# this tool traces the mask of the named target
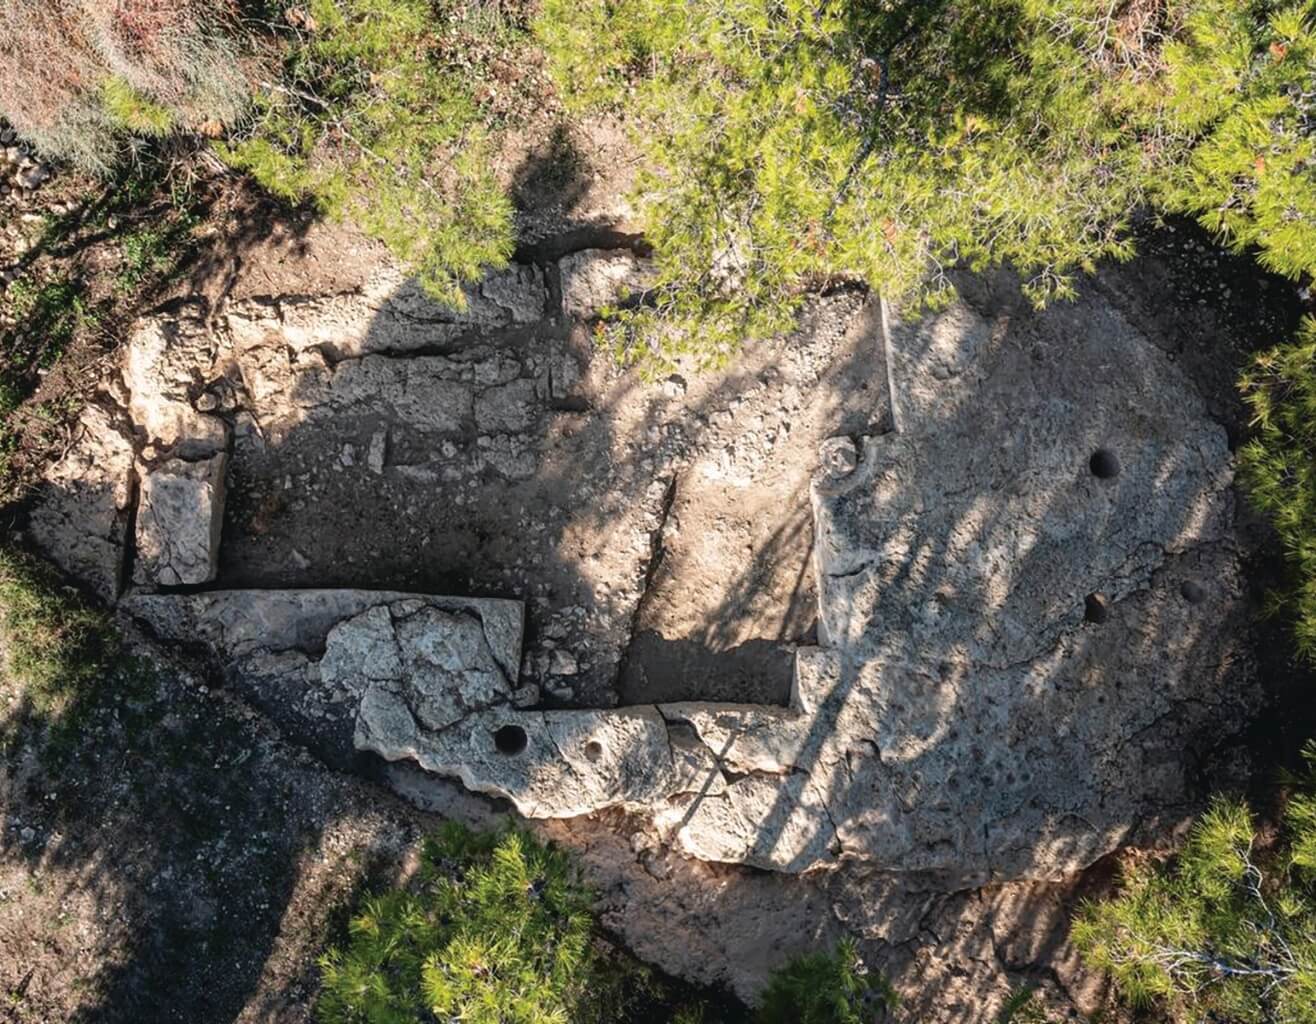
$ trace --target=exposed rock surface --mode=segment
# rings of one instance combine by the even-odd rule
[[[420,806],[486,823],[515,811],[417,765],[422,759],[537,813],[595,813],[529,823],[577,851],[608,927],[647,961],[752,999],[774,966],[849,932],[905,996],[898,1021],[980,1024],[1022,983],[1064,986],[1086,1014],[1093,994],[1065,940],[1068,912],[1086,883],[1010,882],[964,890],[982,877],[1065,873],[1124,836],[1137,841],[1197,809],[1187,775],[1220,763],[1219,739],[1243,724],[1253,692],[1225,452],[1214,424],[1238,402],[1212,302],[1167,279],[1148,284],[1145,263],[1100,274],[1081,303],[1036,314],[983,279],[962,280],[970,302],[894,339],[906,434],[890,436],[882,356],[863,296],[842,290],[807,304],[800,332],[750,349],[724,374],[643,382],[595,357],[581,320],[609,298],[561,304],[573,252],[636,243],[609,187],[522,217],[522,265],[474,290],[465,311],[438,309],[352,232],[288,236],[277,251],[241,247],[242,271],[217,283],[212,321],[165,311],[143,339],[116,424],[124,450],[107,459],[74,445],[92,490],[124,499],[71,504],[72,486],[48,487],[31,524],[65,523],[63,537],[121,538],[80,559],[80,541],[46,540],[47,550],[85,581],[122,560],[124,525],[133,521],[133,453],[158,466],[174,444],[190,459],[223,449],[217,421],[234,436],[220,586],[391,588],[131,596],[126,605],[168,638],[208,641],[221,654],[229,687],[327,764],[380,777]],[[394,763],[354,754],[367,693],[398,711]],[[796,650],[822,701],[788,700]],[[519,602],[414,597],[432,590],[525,598],[526,649]],[[523,754],[500,751],[497,730],[523,722]],[[685,856],[701,856],[818,872],[753,871]],[[535,785],[530,744],[543,740],[541,769],[562,786]],[[618,697],[632,709],[569,713],[562,703],[607,704]],[[1243,320],[1267,295],[1235,296]],[[610,158],[604,170],[625,176],[633,164]]]
[[[157,450],[189,459],[205,458],[225,449],[228,431],[223,419],[198,411],[193,402],[213,373],[219,347],[207,323],[194,312],[176,316],[147,318],[141,321],[126,344],[122,378],[128,391],[127,413]]]
[[[589,319],[598,315],[605,307],[613,306],[629,298],[640,296],[656,280],[656,269],[652,261],[623,250],[608,250],[588,249],[565,256],[559,263],[564,311],[570,318]]]
[[[807,641],[814,618],[807,483],[813,445],[832,428],[830,403],[811,403],[810,393],[860,376],[870,357],[863,331],[847,331],[860,302],[841,294],[822,302],[796,340],[763,346],[732,379],[642,384],[595,353],[587,330],[570,328],[537,267],[507,270],[502,285],[474,290],[466,314],[441,310],[384,267],[358,291],[333,296],[251,299],[229,306],[219,326],[239,388],[233,500],[221,574],[231,585],[292,586],[336,583],[523,596],[534,628],[522,671],[557,703],[596,704],[693,696],[785,702],[790,686],[790,643]],[[725,568],[749,543],[756,549],[748,575]],[[735,480],[706,489],[705,464]],[[658,562],[682,569],[679,580],[653,571]],[[675,478],[693,470],[697,487],[679,489]],[[872,406],[856,383],[850,407]],[[521,322],[537,307],[545,311],[534,325]],[[773,496],[782,477],[791,497]],[[846,426],[868,426],[869,418],[857,415]]]
[[[216,591],[183,595],[133,594],[124,599],[123,610],[147,622],[160,637],[172,640],[196,639],[210,643],[225,656],[240,659],[258,654],[296,651],[323,658],[322,673],[329,672],[329,682],[354,680],[359,693],[372,675],[378,677],[380,659],[398,658],[393,636],[382,627],[381,609],[390,609],[403,619],[423,610],[473,616],[480,622],[483,639],[503,675],[515,674],[522,642],[523,612],[520,602],[486,598],[454,598],[396,592],[341,589]],[[401,664],[400,660],[384,661],[389,670]]]
[[[110,414],[93,404],[81,414],[74,442],[62,459],[48,470],[29,519],[29,531],[34,542],[53,562],[74,577],[83,581],[102,599],[110,603],[118,596],[125,557],[125,542],[133,484],[133,447]]]
[[[1210,419],[1187,379],[1115,312],[1095,302],[1052,310],[1021,336],[961,305],[896,338],[904,432],[864,440],[859,464],[850,475],[820,474],[814,492],[823,638],[837,656],[836,720],[805,767],[824,790],[841,849],[862,852],[881,865],[942,872],[960,881],[1063,875],[1076,871],[1188,799],[1188,772],[1182,753],[1244,715],[1253,698],[1242,648],[1246,603],[1233,534],[1232,465],[1223,428]]]
[[[670,779],[610,774],[599,788],[555,779],[559,800],[525,792],[527,776],[506,771],[495,787],[531,816],[579,814],[579,793],[591,793],[589,809],[649,804],[682,848],[701,857],[792,871],[855,858],[892,870],[934,873],[954,887],[996,879],[1061,877],[1078,871],[1162,816],[1172,817],[1191,802],[1182,752],[1246,714],[1248,662],[1238,648],[1246,608],[1232,531],[1231,465],[1224,429],[1209,419],[1187,379],[1116,314],[1098,307],[1056,311],[1036,324],[1025,347],[963,305],[901,336],[905,430],[851,444],[829,441],[814,489],[822,618],[828,650],[800,653],[792,710],[711,705],[659,706],[663,719],[686,724],[716,762],[694,799]],[[500,761],[480,752],[478,774],[459,764],[466,748],[450,733],[422,743],[408,730],[400,740],[365,710],[357,742],[394,758],[404,754],[483,789],[508,759],[572,770],[572,751],[552,745],[534,715],[509,716],[529,742]],[[581,736],[616,727],[653,765],[668,756],[653,730],[629,726],[648,711],[576,712]],[[996,437],[986,450],[966,439]]]
[[[224,504],[224,481],[227,457],[223,452],[195,463],[176,458],[154,468],[142,468],[139,473],[141,483],[136,526],[136,559],[133,576],[136,582],[172,586],[202,584],[214,579],[216,574]]]
[[[701,858],[796,872],[858,860],[892,871],[934,874],[951,886],[1072,874],[1189,800],[1183,764],[1163,755],[1215,734],[1245,709],[1247,660],[1233,649],[1243,613],[1226,438],[1174,364],[1109,307],[1092,301],[1018,321],[960,304],[893,339],[903,431],[892,434],[872,305],[845,293],[808,312],[797,344],[750,355],[744,374],[715,388],[679,377],[644,391],[590,358],[585,339],[556,325],[543,269],[517,265],[471,288],[465,310],[440,310],[387,267],[350,294],[248,300],[229,309],[209,337],[186,318],[137,332],[126,373],[142,430],[154,446],[208,447],[236,424],[235,475],[270,474],[265,500],[296,507],[309,525],[348,507],[365,538],[406,525],[419,536],[397,550],[465,570],[456,587],[526,596],[536,646],[495,642],[471,605],[404,605],[398,593],[295,591],[293,596],[191,595],[148,616],[165,635],[209,637],[252,692],[287,700],[330,748],[345,741],[509,798],[527,817],[570,817],[615,808],[646,813],[661,839]],[[140,579],[172,584],[210,580],[214,548],[176,507],[163,518],[148,475],[139,519]],[[564,317],[583,316],[595,298],[644,272],[629,252],[582,251],[560,259]],[[224,557],[237,576],[272,583],[260,509],[229,531]],[[328,548],[292,552],[291,582],[355,572]],[[561,711],[551,704],[616,700],[616,685],[631,708]],[[727,704],[680,700],[700,680]],[[376,515],[373,494],[398,495],[406,504]],[[162,629],[161,616],[187,620],[186,631]],[[822,648],[808,643],[815,603]],[[320,460],[293,476],[301,451]],[[174,537],[189,554],[163,554]]]

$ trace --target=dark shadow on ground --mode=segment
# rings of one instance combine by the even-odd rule
[[[257,993],[267,1002],[262,1020],[303,1019],[315,986],[309,958],[322,940],[324,903],[350,899],[363,879],[396,864],[378,842],[380,834],[402,837],[398,816],[374,810],[353,783],[335,779],[285,745],[272,730],[234,700],[212,692],[178,664],[126,658],[113,666],[58,718],[21,703],[4,718],[4,769],[0,774],[0,799],[9,825],[0,835],[0,874],[8,861],[25,868],[31,889],[17,905],[29,913],[13,918],[0,909],[0,942],[9,952],[7,970],[28,978],[23,997],[14,1001],[16,1020],[65,1019],[82,1022],[218,1022],[235,1020]],[[345,861],[343,848],[325,850],[324,842],[357,845],[358,859]],[[83,1008],[65,1018],[70,1004]]]

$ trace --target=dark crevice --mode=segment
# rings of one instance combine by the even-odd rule
[[[640,256],[648,256],[652,250],[641,233],[629,232],[606,226],[585,225],[533,243],[522,243],[515,249],[512,262],[542,265],[556,261],[566,256],[590,249],[629,250]]]
[[[125,521],[125,529],[123,545],[123,556],[120,562],[119,578],[116,584],[116,599],[126,593],[132,583],[136,560],[136,533],[140,496],[140,478],[135,465],[130,469],[128,482],[129,492]]]
[[[663,537],[675,501],[677,490],[677,476],[674,472],[662,496],[658,522],[650,536],[650,555],[641,592],[633,611],[627,635],[627,643],[618,664],[617,672],[612,683],[613,693],[620,693],[623,681],[626,677],[633,643],[646,608],[665,553]]]
[[[826,573],[826,578],[832,580],[837,580],[853,578],[869,570],[873,567],[873,562],[869,561],[865,561],[853,569],[842,572],[832,572]]]
[[[580,396],[569,396],[559,399],[552,399],[549,405],[549,411],[572,414],[587,414],[592,411],[592,407],[588,400]]]
[[[529,349],[545,336],[545,320],[529,324],[494,327],[474,327],[451,339],[400,349],[396,348],[371,350],[359,353],[348,354],[337,351],[332,343],[326,342],[313,347],[331,370],[343,363],[363,360],[368,357],[402,361],[425,357],[443,357],[461,363],[464,356],[481,347],[492,346],[509,349]]]

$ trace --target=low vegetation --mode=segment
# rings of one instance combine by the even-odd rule
[[[495,129],[510,113],[498,87],[508,75],[525,30],[518,15],[452,2],[433,4],[423,0],[315,0],[287,13],[291,34],[284,47],[281,77],[260,83],[255,118],[236,139],[219,148],[226,161],[249,172],[272,193],[294,202],[309,200],[330,217],[348,218],[385,243],[436,299],[458,307],[465,305],[461,285],[477,278],[485,268],[504,266],[514,247],[511,201],[495,173]]]
[[[75,592],[63,586],[44,562],[10,549],[0,549],[0,635],[4,643],[3,673],[31,701],[44,708],[52,708],[68,700],[101,674],[118,654],[118,647],[104,611],[90,606]]]
[[[350,922],[348,939],[322,957],[322,989],[316,1012],[325,1024],[434,1019],[486,1024],[730,1024],[744,1016],[728,1017],[705,1003],[685,997],[604,940],[590,911],[592,899],[565,853],[518,831],[476,834],[450,823],[423,844],[419,872],[406,886],[369,899]],[[806,955],[775,974],[754,1020],[759,1024],[862,1024],[896,1000],[883,978],[865,968],[852,943],[842,942],[834,952]]]
[[[1316,58],[1310,0],[1284,5],[1233,0],[1177,0],[1112,6],[1104,0],[896,3],[638,0],[546,0],[537,27],[559,85],[577,109],[607,107],[625,112],[648,159],[636,200],[663,274],[653,305],[618,312],[607,336],[622,359],[666,365],[679,357],[717,366],[746,342],[786,328],[806,291],[836,280],[859,280],[910,307],[949,299],[951,268],[1010,264],[1035,302],[1073,294],[1074,276],[1102,258],[1130,256],[1129,218],[1146,205],[1194,214],[1237,246],[1260,246],[1266,265],[1290,275],[1309,273],[1316,254],[1316,161],[1312,161],[1311,94]]]
[[[1143,860],[1129,867],[1117,898],[1087,906],[1073,927],[1073,939],[1093,966],[1111,973],[1121,994],[1133,1005],[1156,1008],[1174,1022],[1211,1020],[1229,1024],[1298,1024],[1316,1019],[1316,798],[1312,775],[1289,801],[1279,836],[1260,833],[1251,811],[1241,802],[1222,798],[1199,820],[1175,862],[1167,867]],[[1306,750],[1310,765],[1316,770],[1315,743]]]
[[[197,250],[199,228],[214,194],[204,183],[175,173],[175,164],[167,157],[143,152],[134,164],[121,166],[109,179],[80,182],[80,202],[70,201],[43,215],[26,216],[19,225],[25,236],[21,258],[9,269],[12,280],[0,293],[0,501],[19,499],[53,449],[67,441],[67,423],[81,408],[83,394],[98,384],[99,374],[86,372],[119,340],[123,326],[175,279]]]
[[[249,91],[236,36],[236,9],[230,4],[187,0],[119,0],[114,4],[90,0],[50,0],[38,4],[22,0],[0,0],[0,104],[0,113],[46,157],[67,161],[85,171],[108,176],[139,141],[178,131],[214,135],[241,116]]]
[[[1240,382],[1253,416],[1254,435],[1239,451],[1239,461],[1243,479],[1254,503],[1268,514],[1280,536],[1294,571],[1290,588],[1276,595],[1276,610],[1293,617],[1298,651],[1308,659],[1316,659],[1316,319],[1307,319],[1294,342],[1262,353]]]
[[[866,968],[852,941],[843,939],[834,951],[806,954],[775,973],[763,995],[762,1004],[756,1018],[757,1024],[863,1024],[876,1018],[880,1010],[893,1008],[897,1002],[896,995],[882,976]]]
[[[519,832],[475,834],[451,823],[423,844],[420,871],[409,886],[372,898],[351,921],[348,942],[322,957],[323,986],[317,1014],[327,1024],[354,1024],[359,1021],[450,1019],[479,1024],[535,1024],[626,1021],[634,1010],[652,999],[653,989],[641,967],[605,951],[590,911],[590,897],[564,853]]]

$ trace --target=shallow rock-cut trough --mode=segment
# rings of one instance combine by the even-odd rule
[[[246,301],[211,326],[184,314],[145,322],[132,340],[113,412],[93,408],[30,518],[32,538],[110,601],[132,582],[120,605],[169,640],[209,642],[228,672],[271,701],[344,711],[356,749],[407,762],[510,801],[526,817],[568,818],[617,807],[646,817],[661,840],[697,858],[798,873],[856,860],[890,871],[932,873],[956,887],[997,879],[1060,877],[1085,867],[1162,814],[1173,819],[1191,802],[1184,752],[1246,714],[1249,664],[1236,650],[1244,614],[1226,437],[1180,370],[1108,306],[1087,301],[1014,324],[959,305],[892,338],[901,430],[887,433],[856,404],[884,402],[888,371],[870,337],[845,350],[846,330],[816,330],[728,398],[707,387],[690,415],[684,377],[651,386],[592,368],[566,325],[645,285],[647,268],[631,253],[564,256],[555,270],[516,266],[474,288],[467,311],[438,312],[400,275],[379,272],[353,294]],[[400,520],[430,527],[401,557],[488,561],[481,589],[515,598],[437,597],[414,588],[234,587],[217,555],[226,474],[265,475],[270,504],[298,502],[291,465],[328,494],[322,514],[374,492],[404,495]],[[624,707],[566,708],[568,697],[644,687],[669,655],[695,675],[713,654],[758,645],[768,652],[756,665],[793,680],[788,705],[649,699]],[[794,592],[816,594],[817,641],[721,584],[759,555],[799,559]],[[265,527],[255,514],[225,539],[232,576],[260,575]],[[731,520],[742,503],[813,540],[772,546]],[[343,562],[290,549],[294,577],[339,575]],[[698,580],[698,616],[681,604],[688,579]],[[400,528],[384,511],[361,534]],[[848,377],[826,377],[844,350]],[[721,614],[738,625],[719,637]]]

